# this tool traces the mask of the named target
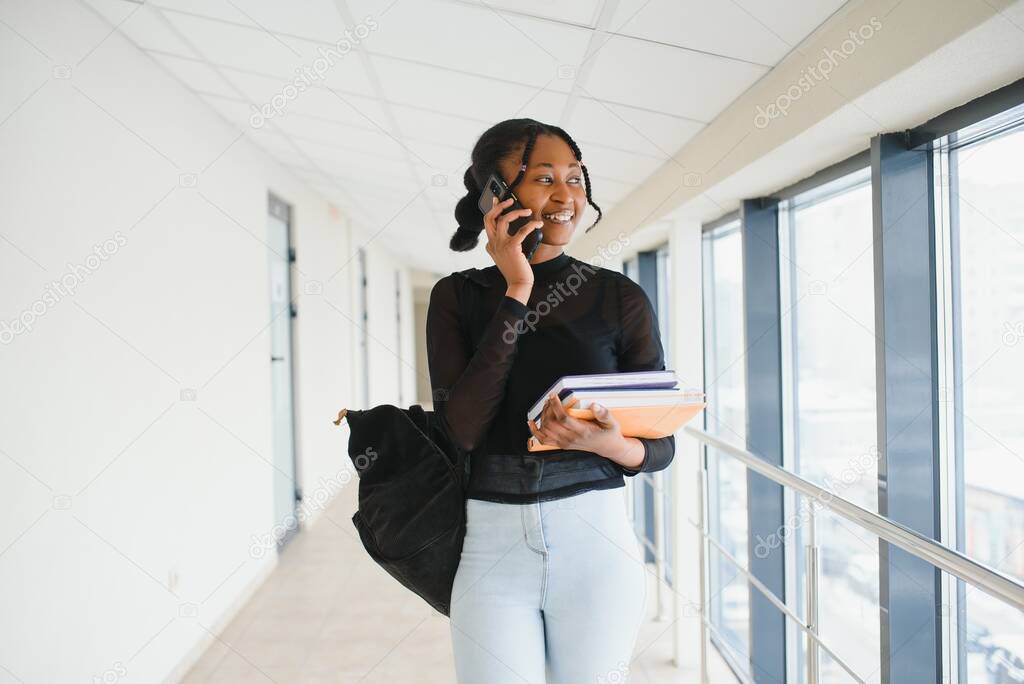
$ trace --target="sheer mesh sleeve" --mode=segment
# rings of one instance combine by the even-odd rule
[[[506,294],[488,324],[475,351],[470,349],[460,319],[455,277],[448,276],[435,283],[430,295],[426,324],[426,348],[435,414],[454,443],[466,453],[477,447],[495,418],[504,397],[507,377],[516,353],[518,338],[524,328],[517,324],[525,318],[529,307]]]
[[[663,350],[657,318],[650,300],[642,287],[627,277],[617,278],[619,286],[620,338],[618,353],[618,371],[666,370]],[[644,457],[639,469],[622,467],[624,476],[634,476],[639,472],[653,472],[667,468],[675,454],[675,439],[673,434],[662,438],[638,438],[644,445]]]

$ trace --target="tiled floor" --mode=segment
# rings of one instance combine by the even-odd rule
[[[281,684],[352,684],[455,683],[448,620],[401,586],[370,560],[359,541],[349,516],[356,510],[355,487],[345,488],[313,528],[302,531],[287,547],[276,570],[182,681],[188,684],[213,684],[275,682]],[[641,633],[631,666],[633,684],[683,684],[698,681],[694,671],[671,666],[671,620],[648,622]],[[715,684],[734,681],[724,673],[710,678]]]

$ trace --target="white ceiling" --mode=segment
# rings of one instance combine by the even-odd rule
[[[504,118],[529,117],[562,126],[578,141],[593,182],[593,200],[608,212],[836,10],[845,0],[586,0],[305,0],[291,4],[272,0],[151,0],[144,5],[134,0],[87,0],[96,10],[233,125],[349,216],[364,240],[384,238],[384,246],[411,265],[440,273],[491,262],[481,245],[469,255],[449,251],[455,202],[465,193],[462,182],[473,144],[483,131]],[[352,47],[304,90],[284,96],[284,89],[347,35],[357,35]],[[249,123],[254,109],[276,98],[285,105],[259,128]],[[579,225],[588,227],[597,215],[589,209]]]

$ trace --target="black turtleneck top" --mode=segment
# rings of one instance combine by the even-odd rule
[[[508,503],[528,503],[566,497],[583,491],[625,486],[623,477],[666,468],[674,457],[675,437],[641,438],[645,456],[638,470],[628,469],[594,452],[564,449],[528,452],[527,411],[560,376],[570,375],[665,369],[664,353],[655,312],[643,288],[623,274],[575,259],[564,253],[531,266],[535,282],[527,304],[506,295],[507,284],[497,266],[459,271],[440,279],[431,290],[426,326],[426,344],[435,413],[455,445],[468,455],[468,497]]]

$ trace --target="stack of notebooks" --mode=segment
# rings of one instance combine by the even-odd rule
[[[705,407],[704,393],[696,389],[680,389],[675,372],[670,370],[562,376],[549,388],[528,411],[527,418],[535,421],[539,429],[543,427],[541,417],[547,397],[553,393],[558,395],[569,416],[584,419],[594,419],[592,404],[597,403],[607,408],[619,423],[623,436],[632,437],[661,438],[673,434]],[[559,447],[542,444],[531,434],[527,447],[529,451],[551,450]]]

